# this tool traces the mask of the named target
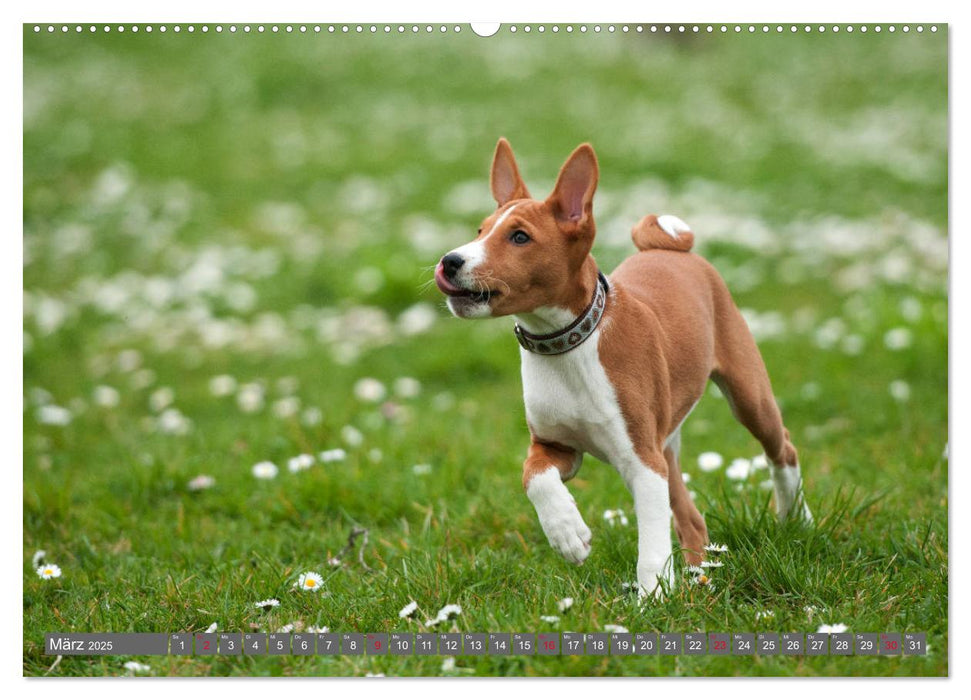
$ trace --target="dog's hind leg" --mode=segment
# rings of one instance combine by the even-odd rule
[[[582,517],[571,494],[563,482],[572,477],[579,467],[582,455],[567,447],[533,441],[530,446],[527,458],[523,466],[523,485],[530,500],[534,506],[542,528],[551,546],[571,563],[582,564],[589,554],[592,534]]]
[[[797,452],[791,442],[788,430],[784,427],[780,411],[774,397],[769,377],[759,350],[741,314],[732,304],[720,314],[716,336],[716,368],[711,376],[725,396],[736,419],[745,426],[762,445],[771,463],[777,514],[781,520],[797,514],[809,523],[813,520],[802,494],[802,482]]]
[[[668,483],[671,509],[673,513],[675,528],[685,560],[690,566],[699,566],[703,558],[704,546],[708,544],[708,535],[704,519],[697,509],[684,483],[679,463],[680,443],[680,429],[671,436],[664,450],[664,456],[668,466]]]

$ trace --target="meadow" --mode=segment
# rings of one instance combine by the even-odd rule
[[[947,32],[635,32],[508,32],[481,39],[469,31],[369,32],[74,32],[24,30],[23,433],[23,673],[30,676],[362,675],[933,676],[948,674],[948,191]],[[640,606],[635,595],[636,530],[630,496],[613,468],[588,457],[570,488],[594,533],[592,554],[580,568],[551,551],[521,488],[520,468],[528,441],[511,319],[464,322],[450,317],[431,277],[440,254],[469,240],[492,207],[487,170],[498,136],[510,139],[533,195],[546,195],[564,158],[581,141],[592,142],[600,161],[595,257],[606,272],[633,251],[629,229],[644,213],[674,213],[692,224],[699,251],[720,270],[756,336],[801,460],[814,526],[775,523],[759,447],[713,388],[683,427],[682,467],[714,541],[728,546],[705,586],[686,571],[664,601]],[[45,631],[202,632],[214,625],[220,631],[545,631],[810,632],[838,625],[855,632],[926,631],[930,651],[925,657],[261,657],[50,657],[42,654]],[[56,564],[61,575],[43,579],[41,565]],[[308,591],[305,573],[319,573],[321,584]],[[461,612],[435,619],[450,604]]]

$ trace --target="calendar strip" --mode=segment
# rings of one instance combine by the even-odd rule
[[[380,633],[242,633],[47,633],[45,641],[45,654],[71,656],[106,655],[259,656],[558,656],[815,656],[838,655],[875,656],[923,656],[927,654],[926,632],[852,633],[808,633],[796,632],[724,633],[709,632],[667,633],[584,633],[572,632],[556,633],[418,633],[402,632]]]

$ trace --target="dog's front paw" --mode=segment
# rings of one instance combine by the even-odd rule
[[[592,534],[589,528],[585,523],[575,505],[570,502],[570,509],[566,509],[545,515],[540,514],[540,522],[544,532],[551,546],[567,560],[575,564],[582,564],[590,553]]]
[[[534,477],[527,488],[527,494],[535,508],[542,528],[551,546],[571,563],[582,564],[589,554],[591,546],[592,533],[584,521],[570,493],[560,480],[558,472],[555,468]]]
[[[638,566],[638,598],[642,603],[649,600],[663,601],[666,593],[671,591],[675,584],[673,568],[669,564],[665,564],[660,570],[650,567],[644,567]]]

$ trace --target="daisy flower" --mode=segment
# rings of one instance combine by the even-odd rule
[[[341,560],[335,557],[332,557],[327,560],[327,565],[333,567],[338,567],[342,565]]]
[[[398,614],[399,618],[404,619],[409,618],[418,610],[418,605],[416,601],[412,600],[400,610]]]
[[[557,624],[560,620],[559,616],[545,615],[539,618],[544,622],[552,624]]]
[[[309,571],[301,574],[298,580],[296,587],[304,591],[311,591],[311,592],[319,590],[322,583],[322,576],[318,573],[313,571]]]
[[[691,579],[693,584],[703,586],[712,585],[710,578],[705,574],[703,573]]]
[[[698,576],[702,575],[706,573],[702,567],[698,566],[690,566],[685,568],[685,572],[693,576]]]
[[[373,378],[367,377],[359,380],[355,383],[353,390],[355,395],[359,400],[372,403],[380,402],[386,395],[386,389],[383,383]]]
[[[394,381],[394,393],[401,398],[413,398],[419,395],[421,391],[421,385],[419,381],[411,377],[400,377]]]
[[[206,633],[212,633],[216,632],[218,628],[218,622],[214,622],[207,628]]]
[[[719,561],[703,561],[700,566],[704,569],[717,568],[724,566],[723,562]]]
[[[120,400],[120,394],[115,388],[105,385],[100,385],[95,387],[93,397],[96,404],[101,407],[110,408],[117,406]]]
[[[608,624],[604,626],[604,631],[612,633],[627,633],[628,629],[622,626],[613,624]]]
[[[259,479],[266,480],[272,479],[276,477],[278,473],[278,469],[276,465],[269,461],[262,461],[253,466],[252,471],[253,476]]]
[[[280,601],[274,598],[263,600],[254,603],[254,607],[261,609],[265,612],[267,612],[280,605]]]
[[[229,375],[224,374],[215,376],[209,381],[209,390],[212,395],[218,397],[227,396],[235,392],[237,385],[235,378]]]
[[[574,603],[574,599],[571,597],[567,597],[557,602],[557,606],[560,612],[563,613],[567,611],[572,607]]]
[[[329,632],[329,627],[325,626],[319,626],[321,627],[314,626],[310,626],[306,628],[306,632],[310,634],[321,634]]]
[[[704,472],[711,472],[721,467],[724,461],[722,456],[716,452],[703,452],[698,457],[698,467]]]
[[[839,633],[845,633],[848,629],[847,625],[840,623],[838,623],[833,625],[823,624],[817,629],[817,633],[826,633],[830,634]]]
[[[46,557],[46,550],[39,550],[34,553],[32,560],[32,565],[35,569],[39,567]]]
[[[292,473],[296,473],[310,468],[316,462],[313,456],[309,454],[301,454],[288,460],[288,470]]]
[[[775,616],[774,612],[769,610],[763,611],[757,611],[755,615],[755,620],[757,621],[763,619],[767,619],[774,618]]]
[[[751,462],[754,470],[760,470],[768,468],[769,463],[767,457],[763,454],[756,456],[752,458]]]
[[[61,570],[59,566],[53,563],[49,563],[41,566],[36,569],[36,572],[39,577],[46,580],[47,579],[57,578],[61,576]]]
[[[440,670],[444,673],[448,673],[456,671],[456,661],[454,657],[449,656],[444,659]]]
[[[69,424],[73,417],[71,412],[66,408],[57,405],[49,404],[40,407],[37,412],[37,421],[43,424],[63,426]]]
[[[727,545],[715,543],[710,543],[704,547],[704,551],[715,553],[723,553],[728,551]]]
[[[124,668],[129,671],[133,675],[139,673],[148,673],[151,669],[151,667],[145,664],[140,663],[136,661],[129,661],[124,663]]]
[[[209,489],[215,485],[215,480],[212,476],[206,475],[198,475],[188,482],[187,487],[190,491],[199,491]]]
[[[345,460],[347,455],[346,450],[339,448],[334,449],[326,450],[319,453],[318,458],[323,463],[327,463]]]
[[[412,470],[414,474],[419,475],[426,475],[431,473],[432,467],[428,464],[422,463],[413,465]]]
[[[624,526],[628,525],[628,520],[623,510],[620,509],[614,510],[607,509],[603,514],[603,519],[613,526],[618,522]]]
[[[341,436],[345,443],[352,447],[360,446],[363,442],[364,438],[363,433],[352,425],[346,425],[341,430]]]
[[[752,470],[752,466],[750,460],[743,458],[735,458],[726,469],[725,473],[728,478],[734,480],[745,480],[749,475]]]

